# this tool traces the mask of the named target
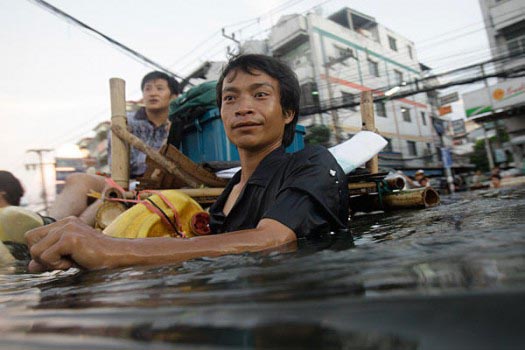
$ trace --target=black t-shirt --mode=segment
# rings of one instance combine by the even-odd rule
[[[263,159],[254,172],[227,217],[223,214],[224,205],[234,185],[240,181],[241,170],[234,176],[218,199],[210,208],[211,221],[210,225],[213,233],[222,233],[245,229],[255,228],[261,219],[268,218],[278,221],[293,230],[298,238],[347,228],[348,208],[348,188],[345,174],[329,151],[320,146],[310,146],[296,153],[286,153],[282,147],[275,150]]]

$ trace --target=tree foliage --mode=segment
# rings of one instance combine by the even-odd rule
[[[331,132],[330,128],[324,125],[314,125],[308,128],[307,133],[305,137],[305,143],[313,145],[316,144],[326,146],[328,146],[330,140]]]

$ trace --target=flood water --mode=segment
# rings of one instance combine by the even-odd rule
[[[373,214],[354,218],[351,225],[355,240],[355,247],[347,236],[331,236],[317,242],[301,242],[297,251],[284,253],[250,254],[199,259],[174,265],[87,272],[75,270],[34,275],[27,273],[24,267],[0,270],[0,349],[264,349],[271,348],[306,349],[522,349],[525,338],[525,186],[494,191],[461,193],[441,197],[442,204],[436,208]]]

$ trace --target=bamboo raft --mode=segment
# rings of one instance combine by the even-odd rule
[[[177,189],[193,198],[203,207],[207,207],[213,203],[222,192],[228,180],[217,177],[214,173],[195,163],[172,145],[165,145],[159,152],[153,149],[127,130],[125,113],[124,80],[116,78],[110,79],[112,122],[112,178],[121,189],[108,188],[102,197],[112,199],[117,198],[126,199],[134,196],[136,192],[127,192],[129,181],[129,149],[130,145],[147,154],[147,171],[141,179],[137,190]],[[377,155],[365,164],[369,174],[348,177],[349,185],[350,214],[383,210],[392,210],[414,208],[425,208],[438,205],[440,201],[438,192],[431,188],[423,188],[412,190],[403,190],[406,181],[400,177],[385,179],[385,174],[378,174],[378,159]],[[128,208],[122,202],[112,200],[104,202],[97,213],[96,224],[98,228],[103,229],[117,216]],[[372,91],[363,91],[361,95],[361,111],[364,130],[376,132],[373,105]]]

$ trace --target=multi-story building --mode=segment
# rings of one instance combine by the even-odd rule
[[[301,117],[299,122],[307,127],[316,124],[327,125],[334,129],[333,142],[342,141],[361,130],[362,122],[359,108],[360,92],[372,89],[374,97],[381,101],[375,103],[375,121],[377,129],[389,142],[385,153],[380,154],[380,164],[405,168],[433,167],[437,164],[436,148],[437,136],[432,124],[432,107],[426,94],[420,94],[398,99],[385,99],[385,92],[393,98],[396,91],[402,91],[409,86],[413,89],[423,77],[422,66],[418,60],[415,46],[413,42],[376,22],[374,18],[349,8],[344,8],[326,18],[316,14],[283,16],[271,32],[268,44],[273,55],[287,62],[298,75],[302,90],[302,111],[316,105],[329,109],[330,105],[343,105],[348,107]]]
[[[505,60],[495,65],[497,67],[514,68],[525,65],[525,58],[523,55],[525,52],[525,3],[521,0],[479,0],[491,51],[493,58],[501,58],[509,56],[517,59]]]
[[[524,155],[525,151],[525,78],[519,77],[525,70],[525,3],[521,0],[479,0],[480,6],[483,16],[495,69],[498,72],[508,72],[510,76],[499,78],[497,83],[489,85],[486,81],[486,87],[463,95],[467,116],[485,124],[486,128],[503,124],[510,140],[506,142],[498,142],[492,146],[492,151],[489,159],[492,164],[501,163],[521,168],[525,171]],[[517,75],[513,79],[512,74]]]

